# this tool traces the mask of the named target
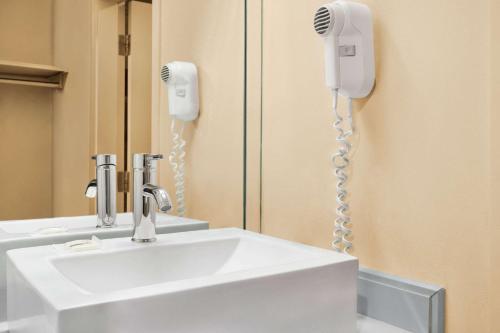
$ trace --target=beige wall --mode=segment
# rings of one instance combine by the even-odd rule
[[[0,84],[0,153],[1,159],[0,185],[0,220],[42,217],[48,217],[52,215],[52,107],[52,94],[50,89]],[[52,64],[52,0],[2,0],[0,6],[0,59],[43,64]],[[38,38],[29,38],[34,35]]]
[[[96,80],[95,91],[96,107],[94,125],[96,129],[96,154],[117,154],[117,171],[122,172],[125,167],[125,137],[124,133],[125,127],[125,57],[119,54],[119,46],[117,39],[120,34],[124,34],[125,26],[125,8],[124,4],[118,5],[116,1],[104,0],[93,0],[96,4],[95,13],[97,33],[95,39],[96,60],[95,65]],[[124,193],[117,193],[117,212],[124,212]]]
[[[500,257],[495,245],[500,239],[498,224],[499,212],[489,221],[490,197],[490,141],[495,148],[499,139],[490,138],[490,80],[490,49],[499,39],[490,38],[490,1],[443,0],[438,1],[364,0],[373,10],[375,21],[377,84],[372,97],[355,103],[360,140],[355,158],[353,180],[350,184],[355,238],[355,253],[362,265],[398,275],[441,285],[447,289],[446,318],[447,332],[498,332],[490,329],[490,302],[497,301],[492,293],[499,280],[498,264]],[[334,180],[329,159],[335,148],[330,102],[332,98],[323,83],[323,44],[311,27],[313,13],[323,0],[263,0],[263,111],[262,232],[328,248],[331,240],[334,216]],[[493,125],[500,122],[492,111]],[[492,19],[498,20],[498,7],[495,15]],[[493,268],[497,274],[488,275]],[[496,256],[490,257],[494,247]]]
[[[53,64],[69,72],[64,89],[58,90],[4,85],[0,85],[0,154],[19,164],[9,163],[3,166],[0,176],[3,186],[0,197],[0,220],[8,219],[79,215],[95,212],[95,201],[84,198],[83,191],[89,180],[95,177],[95,164],[90,158],[94,153],[117,153],[119,158],[119,171],[124,169],[124,112],[124,86],[125,72],[124,57],[118,55],[117,38],[119,27],[124,28],[123,6],[112,0],[22,0],[5,0],[1,2],[0,21],[0,39],[5,47],[0,48],[0,59],[48,64]],[[151,89],[150,68],[144,67],[145,63],[136,57],[132,57],[136,64],[130,71],[130,87],[135,94],[130,96],[130,108],[140,110],[133,114],[129,141],[133,151],[150,144],[150,96],[138,96],[138,90],[144,91],[143,95]],[[147,57],[151,58],[151,31],[150,12],[145,14],[147,20],[140,20],[133,9],[139,6],[151,6],[134,1],[131,12],[135,17],[131,28],[142,28],[146,38],[140,38],[136,30],[135,56],[140,51]],[[123,194],[118,195],[118,209],[123,205]],[[27,195],[32,199],[27,203],[18,199]],[[18,175],[22,175],[26,181],[20,182]]]
[[[130,5],[129,27],[131,36],[134,36],[133,49],[129,57],[128,72],[128,85],[129,89],[128,100],[128,114],[129,120],[128,127],[129,141],[128,145],[129,153],[129,166],[132,161],[131,157],[133,153],[150,151],[151,147],[151,86],[152,82],[151,78],[152,68],[152,5],[147,3],[133,1]]]
[[[491,277],[490,281],[491,319],[490,317],[491,328],[491,332],[500,332],[500,322],[497,315],[500,314],[500,265],[500,206],[498,203],[500,199],[500,112],[500,65],[499,61],[500,57],[500,21],[498,18],[500,11],[500,1],[491,0],[490,16],[491,28],[490,44],[492,49],[490,60],[491,67],[490,71],[491,75],[491,79],[490,132],[491,170],[490,168],[491,180],[490,187],[492,196],[490,198],[491,209],[489,238],[492,254],[490,260]]]
[[[104,64],[99,56],[99,39],[105,37],[98,25],[109,24],[119,25],[115,18],[105,17],[104,22],[100,21],[100,14],[105,7],[116,6],[115,0],[75,0],[71,1],[61,0],[53,0],[53,40],[54,64],[67,70],[69,73],[64,90],[54,91],[53,142],[53,216],[67,216],[91,214],[95,212],[95,200],[88,199],[82,194],[89,180],[95,177],[95,162],[91,160],[91,156],[97,153],[120,153],[124,146],[116,143],[117,137],[123,138],[123,120],[117,119],[118,107],[110,107],[102,101],[108,99],[111,91],[116,90],[115,96],[123,110],[123,100],[117,94],[121,91],[123,96],[123,73],[112,72],[116,77],[103,78],[99,74],[103,66],[109,66],[109,62]],[[114,40],[108,41],[107,58],[112,63],[123,62],[123,57],[117,56],[117,44],[111,44]],[[122,160],[119,166],[123,166]],[[114,35],[116,39],[117,30]]]
[[[0,200],[5,206],[0,208],[0,219],[79,215],[93,213],[94,201],[84,197],[83,191],[89,180],[95,176],[95,167],[90,157],[99,150],[106,140],[105,136],[97,132],[98,115],[102,117],[111,112],[104,110],[98,114],[96,102],[98,89],[96,56],[99,10],[103,7],[117,4],[112,0],[80,0],[70,1],[62,0],[22,1],[7,0],[2,2],[0,14],[0,38],[7,47],[0,48],[0,59],[47,64],[53,64],[69,72],[64,89],[58,90],[0,85],[0,128],[5,128],[1,133],[0,153],[19,164],[9,163],[2,167],[1,179],[4,187],[0,194],[4,199]],[[28,193],[33,200],[18,200]],[[25,176],[24,181],[20,181],[17,174]]]
[[[129,30],[133,40],[133,48],[128,58],[128,94],[127,98],[128,106],[128,122],[127,126],[128,130],[128,170],[132,170],[132,161],[134,153],[148,152],[151,151],[152,99],[152,82],[151,78],[152,68],[152,4],[135,1],[130,4],[129,19]],[[128,205],[131,211],[132,195],[128,195]]]
[[[92,127],[93,105],[93,60],[91,47],[93,39],[92,2],[85,0],[70,1],[62,0],[54,0],[54,65],[64,68],[69,72],[64,90],[54,92],[54,107],[53,130],[54,140],[53,147],[54,151],[53,170],[53,208],[54,216],[62,216],[81,215],[90,213],[91,200],[87,199],[83,194],[86,185],[92,176],[90,156],[94,153],[91,144],[93,137]]]
[[[0,185],[0,220],[23,219],[41,217],[50,217],[52,213],[51,205],[52,197],[51,185],[52,129],[52,96],[43,88],[28,87],[0,84],[0,153],[1,159]]]
[[[260,232],[261,227],[260,214],[261,201],[260,194],[261,186],[260,182],[261,164],[261,119],[262,105],[261,76],[262,64],[261,60],[262,52],[262,0],[248,0],[246,9],[247,19],[247,48],[246,46],[247,58],[246,89],[247,90],[246,113],[246,196],[245,200],[246,208],[246,229],[251,231]]]
[[[161,65],[174,60],[192,61],[198,66],[199,78],[201,111],[199,119],[186,127],[184,138],[188,141],[186,160],[186,192],[187,216],[207,220],[212,227],[234,226],[241,227],[243,216],[243,103],[244,83],[243,79],[244,57],[244,2],[231,0],[187,1],[163,0],[154,2],[153,15],[158,14],[153,20],[153,50],[159,50],[153,54],[153,92],[152,143],[154,151],[163,153],[166,158],[160,164],[160,183],[168,189],[170,194],[174,195],[173,179],[167,157],[171,148],[170,127],[170,117],[167,110],[166,92],[158,74]]]
[[[0,19],[0,39],[2,43],[0,50],[0,59],[5,60],[17,61],[41,64],[52,64],[52,19],[53,15],[52,10],[53,0],[2,0],[1,4]]]

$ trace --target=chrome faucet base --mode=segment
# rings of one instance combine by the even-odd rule
[[[164,212],[169,211],[172,207],[170,198],[167,192],[162,188],[157,186],[156,168],[157,160],[162,159],[163,155],[139,154],[134,154],[133,169],[134,169],[133,178],[133,209],[134,225],[132,241],[140,243],[148,243],[156,241],[156,210],[157,208]]]
[[[96,197],[97,215],[97,228],[111,228],[116,226],[116,206],[117,186],[116,155],[108,154],[100,154],[92,157],[96,162],[96,179],[91,180],[86,188],[85,195],[90,198]]]
[[[109,225],[104,224],[100,225],[96,225],[96,228],[101,229],[101,228],[104,229],[108,229],[117,227],[116,223],[114,221],[113,224]]]
[[[156,241],[158,239],[154,238],[144,239],[139,239],[133,238],[131,239],[133,242],[142,243],[151,243]]]

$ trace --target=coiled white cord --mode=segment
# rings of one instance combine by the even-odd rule
[[[186,141],[182,137],[183,132],[184,128],[184,121],[181,121],[180,127],[177,132],[175,124],[175,119],[173,119],[171,125],[172,144],[172,148],[171,152],[169,156],[169,161],[172,168],[174,174],[175,186],[175,193],[176,201],[177,205],[176,210],[178,216],[183,217],[185,213],[185,171],[184,162]]]
[[[337,206],[336,211],[336,215],[332,246],[336,251],[341,252],[350,253],[353,247],[352,240],[351,220],[348,199],[348,192],[346,188],[349,176],[350,154],[352,146],[349,138],[354,134],[354,129],[352,99],[348,98],[348,106],[347,125],[338,110],[338,90],[333,90],[333,111],[335,119],[334,126],[337,132],[336,140],[339,146],[337,152],[333,155],[332,160],[335,174],[337,178],[336,189],[336,200]]]

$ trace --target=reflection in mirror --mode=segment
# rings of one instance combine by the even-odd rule
[[[136,261],[135,250],[144,255],[140,261],[160,278],[146,284],[172,281],[165,272],[171,271],[179,280],[184,262],[196,270],[200,267],[196,251],[203,243],[214,249],[206,262],[216,258],[228,236],[239,247],[241,237],[248,237],[244,231],[235,230],[194,233],[192,246],[172,247],[165,243],[182,236],[164,234],[212,228],[244,226],[245,10],[245,0],[121,0],[1,0],[0,5],[0,196],[0,280],[0,332],[97,332],[154,331],[146,320],[149,309],[136,320],[129,315],[116,321],[109,311],[99,318],[90,318],[73,311],[72,297],[57,278],[70,282],[61,270],[56,278],[42,279],[55,287],[47,300],[63,289],[62,298],[71,311],[49,300],[47,306],[28,296],[17,285],[17,265],[6,252],[30,250],[39,253],[42,246],[57,257],[78,251],[82,258],[95,258],[107,253],[124,251],[118,264],[132,272],[131,279],[148,277],[139,265],[129,265]],[[162,261],[162,268],[150,259],[158,254],[157,249],[176,258],[176,263]],[[186,100],[193,101],[195,117],[182,117]],[[104,285],[100,278],[105,276],[121,283],[127,279],[119,273],[113,275],[105,274],[94,279],[98,285]],[[219,271],[232,267],[241,270],[241,265],[227,265],[225,260],[214,267]],[[43,291],[28,285],[31,294],[42,295]],[[41,272],[32,263],[28,263],[34,276]],[[124,244],[120,251],[116,251],[108,244]],[[170,70],[161,77],[161,70],[167,63]],[[225,254],[229,258],[237,251],[231,247]],[[125,326],[110,325],[103,321],[120,322]],[[54,268],[52,258],[43,262]],[[203,277],[218,275],[211,270]],[[89,323],[96,323],[95,330],[87,327]],[[122,313],[124,303],[116,304]],[[85,318],[82,326],[76,318]]]
[[[173,148],[170,113],[166,88],[160,77],[160,66],[173,61],[187,61],[196,65],[199,77],[200,117],[185,124],[181,133],[185,144],[183,161],[185,216],[210,221],[216,226],[243,226],[243,184],[244,64],[245,12],[244,1],[200,1],[32,0],[3,0],[0,15],[0,42],[7,47],[0,48],[0,154],[2,161],[0,176],[0,220],[15,220],[96,214],[96,200],[85,197],[85,188],[96,176],[96,163],[90,158],[96,154],[116,154],[116,209],[118,213],[132,211],[133,170],[132,165],[133,153],[162,153],[166,158],[157,165],[158,185],[166,189],[177,209],[179,188],[169,157]],[[222,5],[226,9],[223,14],[219,9]],[[178,129],[183,122],[177,121]]]
[[[165,84],[161,81],[159,69],[164,65],[173,61],[184,61],[193,63],[197,66],[199,79],[200,114],[196,120],[185,123],[182,139],[186,142],[185,170],[185,192],[186,216],[209,220],[211,227],[242,226],[243,211],[244,149],[243,142],[245,77],[244,73],[245,61],[245,1],[221,0],[164,0],[153,2],[153,25],[160,28],[153,31],[153,83],[152,144],[153,150],[169,156],[172,145],[171,117]],[[171,166],[163,160],[159,165],[159,182],[173,195],[176,191],[173,181],[174,175]]]

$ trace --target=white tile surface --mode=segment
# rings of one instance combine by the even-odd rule
[[[357,324],[358,328],[358,333],[412,333],[405,330],[385,323],[365,316],[358,314],[358,320]]]

